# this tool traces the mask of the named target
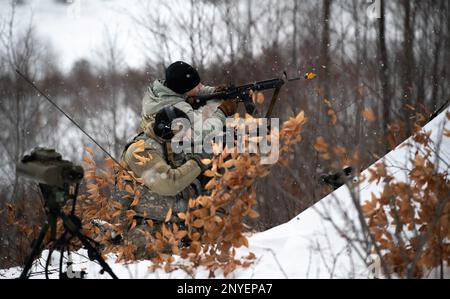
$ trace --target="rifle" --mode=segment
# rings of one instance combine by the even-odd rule
[[[207,104],[208,101],[216,99],[228,100],[232,99],[236,99],[240,102],[244,103],[246,111],[249,115],[254,115],[256,108],[251,95],[251,91],[255,92],[260,91],[275,89],[269,107],[266,118],[270,117],[282,86],[286,83],[302,80],[302,77],[287,79],[286,73],[284,78],[276,78],[247,84],[240,86],[234,86],[232,85],[228,87],[223,91],[205,95],[198,96],[188,101],[192,105],[195,110]]]

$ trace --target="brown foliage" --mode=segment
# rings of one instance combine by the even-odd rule
[[[369,181],[385,182],[382,193],[378,196],[372,195],[372,199],[366,202],[362,207],[363,213],[368,222],[370,232],[374,235],[377,245],[382,251],[382,256],[390,271],[397,274],[401,277],[423,277],[427,271],[440,267],[442,263],[450,264],[450,246],[448,242],[450,238],[450,183],[447,171],[440,171],[432,161],[432,152],[430,148],[430,132],[420,132],[414,136],[414,141],[425,148],[425,153],[417,153],[411,161],[412,166],[409,172],[409,182],[398,182],[388,175],[384,163],[379,163],[371,169]]]
[[[211,178],[206,188],[211,194],[189,200],[189,210],[185,213],[178,213],[178,217],[185,221],[185,228],[181,228],[177,225],[170,222],[172,210],[168,212],[165,223],[154,233],[145,235],[148,241],[146,248],[153,263],[151,270],[163,266],[166,271],[173,271],[174,254],[190,260],[194,266],[204,265],[212,272],[221,268],[226,276],[238,266],[248,267],[256,256],[252,253],[243,260],[235,258],[237,248],[248,245],[248,240],[244,233],[243,221],[247,217],[256,219],[259,215],[254,209],[256,202],[256,192],[253,185],[257,178],[267,176],[272,166],[260,164],[261,156],[258,154],[237,154],[235,147],[216,154],[212,161],[201,161],[207,164],[211,163],[211,168],[204,174]],[[115,165],[111,159],[106,159],[101,167],[96,164],[93,151],[86,147],[87,154],[83,155],[85,167],[86,193],[79,197],[76,213],[83,221],[84,232],[105,246],[102,254],[116,253],[119,261],[131,262],[135,260],[135,245],[128,240],[118,246],[112,246],[109,240],[112,233],[121,233],[127,228],[132,231],[136,226],[135,211],[126,209],[137,204],[139,200],[141,179],[135,177],[131,171],[125,171]],[[301,141],[301,128],[307,121],[303,112],[287,120],[279,131],[273,129],[268,136],[269,141],[273,138],[280,138],[280,158],[289,153],[294,145]],[[145,163],[152,158],[139,155],[144,151],[138,149],[134,154],[140,163]],[[107,233],[102,233],[93,222],[101,220],[106,223]],[[179,247],[186,236],[191,240],[189,247]],[[119,200],[112,198],[117,190],[125,193]],[[254,121],[248,115],[245,122]],[[153,226],[152,220],[147,220],[148,225]],[[251,142],[248,137],[245,142]],[[216,144],[214,148],[218,152]]]

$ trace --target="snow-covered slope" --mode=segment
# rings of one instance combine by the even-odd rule
[[[257,233],[249,237],[249,248],[240,249],[238,254],[244,256],[251,252],[255,253],[257,258],[252,266],[248,268],[239,268],[228,277],[233,278],[366,278],[376,274],[376,259],[372,269],[368,269],[355,250],[346,241],[336,229],[346,234],[353,234],[356,227],[348,227],[353,224],[358,228],[357,214],[355,212],[348,188],[344,186],[287,223],[261,233]],[[121,278],[192,278],[185,272],[179,269],[168,274],[161,270],[150,274],[147,270],[150,262],[142,262],[128,265],[116,264],[110,258],[109,263],[117,275]],[[444,138],[439,146],[438,141],[443,134],[443,127],[450,128],[449,122],[446,118],[446,111],[426,126],[425,130],[433,132],[431,138],[435,143],[436,148],[445,163],[450,163],[450,138]],[[405,169],[409,162],[410,149],[401,146],[384,157],[388,172],[398,180],[405,180]],[[100,268],[94,263],[90,262],[78,255],[74,255],[73,260],[76,265],[73,270],[85,268],[90,278],[108,278],[108,274],[98,275]],[[361,199],[369,199],[372,192],[378,194],[383,186],[365,182],[361,184],[360,193]],[[20,269],[15,268],[7,270],[0,271],[0,276],[9,278],[16,277],[20,274]],[[194,274],[195,278],[208,278],[209,272],[199,267]],[[58,263],[58,258],[55,254],[53,264],[56,269]],[[224,276],[220,273],[216,273],[217,279]],[[43,277],[42,273],[33,277]],[[38,267],[37,271],[42,271],[42,267]],[[78,254],[85,255],[82,250]]]

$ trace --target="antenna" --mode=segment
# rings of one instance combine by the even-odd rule
[[[74,120],[61,108],[48,96],[40,89],[28,78],[17,69],[16,70],[17,74],[21,77],[28,83],[41,95],[49,102],[67,118],[95,144],[110,158],[119,166],[122,170],[127,171],[120,163],[120,162],[113,157],[105,148],[101,145],[89,134]],[[138,182],[132,175],[131,177],[137,182]]]

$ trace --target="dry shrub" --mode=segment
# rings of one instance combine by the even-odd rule
[[[358,179],[347,182],[352,198],[360,217],[358,221],[361,226],[363,238],[354,240],[352,236],[355,232],[343,235],[353,247],[357,243],[365,250],[368,257],[375,253],[381,260],[382,271],[386,277],[419,278],[426,277],[431,271],[439,269],[442,277],[445,269],[450,263],[450,193],[449,166],[447,161],[441,157],[439,151],[443,138],[450,138],[450,131],[443,126],[442,136],[433,142],[431,138],[432,132],[423,130],[422,125],[426,122],[426,118],[418,113],[415,118],[414,134],[409,142],[405,143],[402,147],[408,148],[412,158],[404,157],[409,160],[408,166],[387,165],[386,162],[381,162],[368,169],[368,175],[359,174],[361,164],[358,149],[353,149],[353,153],[348,153],[346,149],[337,145],[333,145],[322,137],[317,137],[313,146],[320,158],[325,161],[332,161],[331,167],[338,170],[345,166],[352,166]],[[359,198],[358,186],[365,181],[370,183],[383,184],[382,191],[378,196],[372,193],[371,199]],[[393,148],[400,142],[396,137],[401,136],[404,124],[398,122],[389,126],[390,135],[386,138]],[[398,167],[407,174],[404,181],[398,180],[387,168]],[[374,114],[371,110],[367,110],[362,113],[364,118],[371,122],[377,121]],[[341,216],[348,223],[355,225],[345,212]],[[450,119],[450,113],[447,113],[446,125]]]
[[[174,265],[174,254],[190,261],[192,266],[181,267],[190,272],[192,268],[201,265],[207,267],[212,276],[215,270],[222,269],[226,276],[238,266],[249,266],[256,255],[251,254],[242,260],[236,258],[236,248],[248,245],[248,240],[244,233],[243,221],[245,217],[257,218],[258,214],[254,209],[256,202],[256,192],[253,186],[256,179],[269,175],[272,165],[261,164],[261,154],[237,154],[236,147],[219,153],[218,145],[212,146],[216,154],[212,160],[203,162],[212,166],[204,175],[211,178],[205,187],[210,194],[189,200],[189,208],[187,212],[176,215],[186,223],[182,228],[171,222],[172,210],[168,212],[165,223],[154,233],[147,233],[147,251],[153,263],[152,269],[163,266],[167,272],[181,266]],[[109,241],[111,234],[115,231],[121,233],[127,228],[133,229],[137,226],[134,210],[125,208],[138,205],[142,180],[136,179],[131,171],[125,171],[116,166],[110,159],[106,159],[102,167],[98,167],[92,158],[94,153],[87,147],[88,155],[83,156],[86,167],[87,194],[80,196],[77,213],[83,220],[84,232],[93,237],[104,246],[103,254],[114,252],[118,255],[118,261],[130,262],[137,259],[134,255],[135,245],[129,240],[124,240],[123,245],[113,246]],[[284,123],[279,131],[274,129],[268,134],[268,140],[279,137],[280,149],[280,162],[284,162],[293,150],[293,146],[301,141],[301,130],[306,121],[303,111]],[[143,142],[135,154],[140,162],[144,164],[152,158],[143,156]],[[108,222],[106,233],[100,233],[100,228],[92,223],[99,220]],[[189,246],[183,247],[178,246],[186,236],[191,240]],[[112,200],[112,195],[118,191],[121,195],[119,199]],[[260,140],[250,140],[250,136],[245,136],[245,142],[260,142]],[[248,114],[244,122],[249,123],[254,121]],[[148,219],[147,224],[152,227],[152,221]],[[218,210],[226,212],[218,213]]]
[[[376,181],[385,183],[382,193],[378,196],[372,194],[372,199],[367,201],[362,207],[363,214],[367,221],[370,231],[375,237],[376,245],[381,250],[383,260],[391,272],[403,277],[424,277],[429,270],[442,268],[450,264],[450,185],[448,164],[445,171],[439,165],[440,157],[436,158],[439,153],[432,149],[430,138],[431,132],[419,131],[413,138],[412,142],[404,146],[424,149],[417,151],[411,161],[411,166],[408,170],[408,182],[399,182],[389,175],[384,164],[380,162],[370,170],[370,182]]]

